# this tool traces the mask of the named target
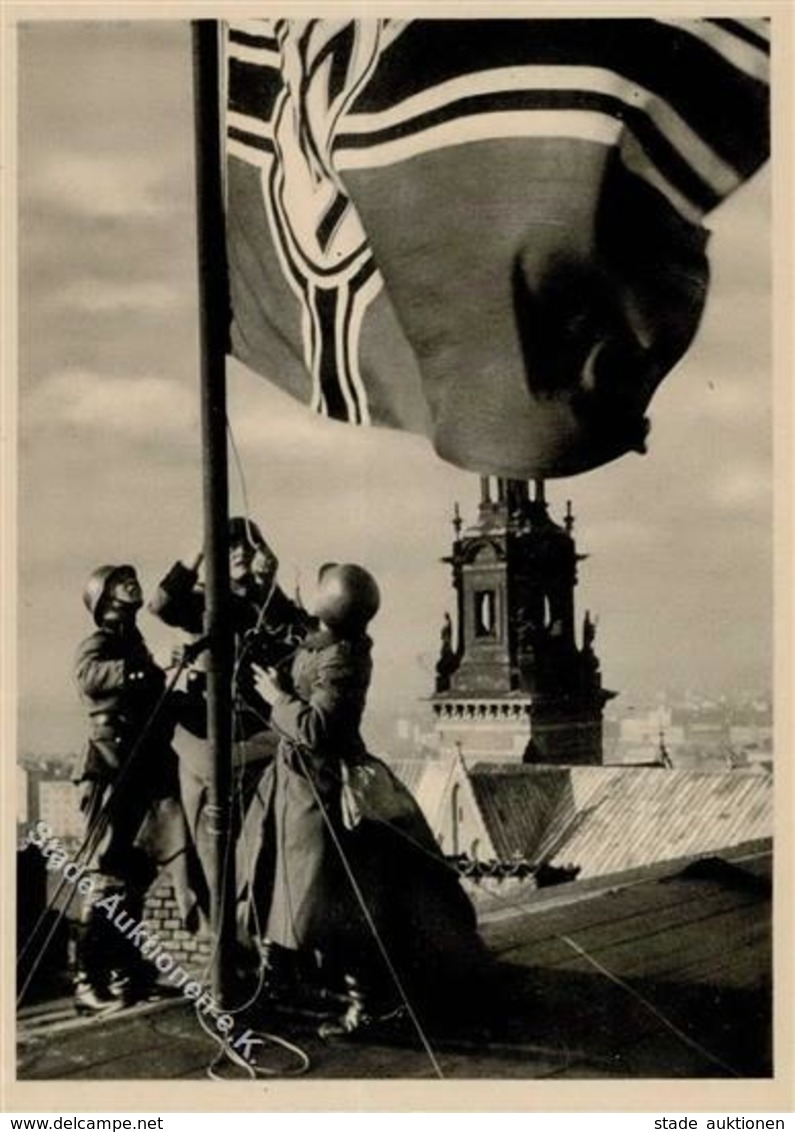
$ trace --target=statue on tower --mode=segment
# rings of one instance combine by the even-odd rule
[[[435,667],[434,709],[443,741],[449,748],[455,740],[466,739],[467,759],[477,759],[479,751],[529,764],[601,764],[603,706],[614,695],[602,688],[599,661],[594,648],[596,621],[586,612],[580,639],[575,609],[578,555],[572,531],[574,519],[570,505],[561,524],[550,513],[543,479],[527,482],[481,476],[477,521],[463,530],[458,510],[454,513],[454,542],[450,554],[442,560],[451,565],[457,606],[441,626],[441,647]]]
[[[590,611],[586,610],[583,621],[582,636],[583,643],[580,652],[582,660],[584,673],[586,680],[591,680],[598,674],[600,665],[594,647],[596,632],[596,622],[591,619]]]
[[[452,645],[453,630],[452,621],[449,613],[445,612],[440,634],[441,640],[440,654],[436,666],[436,691],[441,692],[449,690],[451,676],[458,666],[458,659]]]

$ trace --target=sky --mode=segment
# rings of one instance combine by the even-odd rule
[[[71,677],[76,645],[92,628],[80,596],[89,572],[103,562],[133,562],[150,591],[176,558],[196,552],[202,537],[190,35],[186,22],[45,22],[21,24],[18,29],[19,289],[19,753],[67,754],[80,748],[85,728]],[[571,498],[579,551],[590,555],[580,566],[578,612],[598,617],[597,647],[606,687],[620,692],[614,711],[629,711],[666,689],[698,689],[709,694],[770,689],[772,638],[772,413],[770,335],[770,171],[766,168],[709,217],[713,282],[705,317],[694,346],[654,396],[648,456],[629,455],[604,468],[546,485],[553,516],[560,519]],[[459,501],[465,522],[475,519],[478,478],[442,462],[423,438],[323,421],[235,362],[229,361],[229,415],[242,474],[230,464],[232,514],[248,508],[279,555],[282,586],[308,585],[319,562],[357,560],[376,573],[384,605],[372,628],[375,668],[367,727],[376,750],[387,751],[396,718],[418,714],[431,690],[443,614],[454,609],[448,569],[439,559],[450,550],[452,505]],[[139,622],[156,655],[165,659],[176,637],[145,613]]]

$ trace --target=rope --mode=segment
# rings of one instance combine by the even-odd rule
[[[243,504],[243,509],[247,522],[247,532],[250,521],[250,509],[248,499],[246,478],[244,472],[239,452],[231,424],[227,414],[226,419],[227,432],[238,476]]]
[[[80,863],[84,853],[90,860],[106,830],[110,819],[110,806],[116,792],[129,772],[131,766],[142,750],[143,744],[166,700],[171,693],[187,661],[187,657],[182,657],[146,720],[128,755],[115,778],[110,783],[105,797],[88,825],[85,836],[74,856],[75,863]],[[69,897],[61,908],[33,962],[26,978],[17,996],[17,1006],[19,1006],[37,972],[46,952],[74,898],[76,890],[72,884]],[[21,963],[34,941],[47,916],[51,912],[68,882],[64,875],[38,918],[25,944],[17,956],[17,967]]]
[[[405,1006],[435,1073],[440,1080],[445,1078],[422,1026],[413,1008],[371,914],[332,822],[317,790],[312,776],[308,773],[301,748],[297,746],[295,748],[305,776],[339,856],[348,879],[381,955],[397,990]]]
[[[227,415],[226,420],[227,432],[240,485],[244,516],[246,520],[247,532],[252,522],[250,515],[250,510],[246,478],[232,426]],[[274,572],[268,593],[263,604],[259,609],[257,620],[253,629],[246,633],[247,643],[239,654],[238,661],[233,678],[235,680],[237,672],[251,645],[252,639],[261,630],[265,614],[269,606],[276,588],[276,576]],[[293,653],[284,657],[282,662],[292,659],[297,649]],[[296,570],[297,588],[300,571]]]
[[[444,1075],[420,1021],[413,1007],[372,916],[340,840],[321,797],[319,795],[312,775],[309,773],[300,747],[296,746],[295,749],[304,774],[342,864],[348,880],[378,949],[427,1055],[435,1073],[439,1079],[444,1079]],[[421,849],[437,863],[439,859],[409,836],[408,840]],[[265,722],[260,714],[256,713]]]
[[[304,1050],[280,1035],[252,1029],[252,1033],[258,1041],[286,1050],[297,1058],[298,1064],[290,1070],[275,1070],[263,1065],[253,1064],[239,1054],[234,1048],[229,1038],[208,1027],[197,1005],[195,1009],[195,1014],[201,1028],[220,1048],[206,1068],[207,1076],[214,1081],[227,1080],[216,1072],[226,1057],[233,1065],[244,1070],[251,1080],[255,1080],[261,1077],[295,1077],[305,1074],[311,1067],[310,1059]],[[264,959],[260,957],[257,984],[247,1000],[234,1007],[222,1003],[224,1012],[234,1017],[250,1008],[259,998],[264,984],[265,972]],[[245,837],[245,812],[243,807],[242,788],[244,770],[242,766],[238,770],[230,801],[231,805],[237,802],[239,809],[240,828],[239,835]],[[203,972],[203,980],[207,978],[221,945],[220,924]],[[236,850],[231,837],[227,839],[225,865],[229,862],[229,854]],[[234,704],[233,727],[239,717],[239,698],[236,694]],[[259,939],[260,927],[257,911],[253,906],[254,929]],[[237,658],[233,678],[235,682],[243,658],[241,653]],[[223,871],[225,885],[230,871],[226,866]],[[260,613],[260,622],[269,597]],[[246,740],[241,740],[240,745],[244,748]],[[226,893],[222,892],[221,905]]]
[[[437,1076],[443,1077],[441,1070],[381,938],[341,845],[311,778],[307,775],[316,801],[336,847],[351,885],[381,954],[426,1050]],[[79,860],[90,844],[92,855],[108,823],[110,803],[149,731],[167,696],[171,692],[188,658],[183,656],[172,679],[165,689],[146,722],[128,757],[91,822],[75,859]],[[232,1049],[228,1041],[209,1029],[196,1009],[201,1027],[221,1046],[219,1053],[208,1067],[208,1075],[213,1079],[220,1079],[214,1072],[224,1055],[254,1078],[260,1073],[271,1076],[277,1072],[264,1067],[254,1067]],[[232,675],[233,685],[237,684],[240,669],[261,628],[276,586],[274,574],[265,599],[259,609],[254,629],[247,634],[244,646],[238,653]],[[61,910],[34,962],[17,1001],[23,998],[60,923],[74,897],[74,887],[68,900]],[[276,1035],[262,1033],[260,1038],[294,1053],[299,1059],[299,1066],[292,1075],[305,1072],[309,1067],[309,1058],[299,1047]],[[250,524],[246,479],[232,428],[227,417],[227,430],[238,473],[246,518]],[[44,920],[62,891],[66,878],[62,880],[48,905],[42,913],[19,959],[23,957]],[[258,987],[247,1002],[228,1012],[234,1014],[246,1009],[259,994],[263,983],[264,962],[261,958]],[[235,793],[241,802],[242,771],[228,801],[232,803]],[[219,932],[208,960],[208,968],[216,956],[221,942]],[[226,865],[233,849],[231,836],[226,845]],[[254,907],[255,930],[261,930]],[[299,646],[283,660],[290,660]],[[244,825],[241,805],[241,834]],[[224,871],[225,879],[229,871],[227,867]]]
[[[216,1074],[216,1069],[223,1061],[225,1057],[235,1065],[243,1069],[252,1081],[262,1077],[293,1077],[300,1076],[307,1072],[311,1066],[310,1059],[304,1050],[284,1037],[263,1031],[250,1031],[262,1042],[287,1051],[296,1057],[298,1064],[294,1069],[278,1070],[250,1062],[235,1050],[227,1037],[221,1035],[209,1028],[197,1009],[196,1015],[202,1030],[220,1047],[218,1052],[207,1066],[207,1075],[212,1080],[221,1081],[226,1079]],[[235,1012],[227,1010],[230,1014]]]
[[[172,677],[152,710],[124,763],[90,822],[84,838],[73,859],[78,862],[85,853],[90,858],[95,851],[108,825],[111,804],[117,790],[121,785],[162,707],[190,658],[189,650],[181,658]],[[24,997],[53,939],[75,896],[76,888],[72,887],[69,897],[59,912],[33,962],[17,999],[18,1006]],[[239,650],[232,676],[233,685],[236,685],[241,666],[262,624],[276,587],[275,574],[267,594],[259,609],[253,632],[248,634],[244,648]],[[40,915],[17,959],[17,965],[24,959],[51,910],[59,899],[66,883],[63,876],[52,897]],[[233,430],[227,417],[227,430],[239,477],[248,533],[251,522],[246,480]],[[228,1043],[207,1027],[196,1009],[201,1027],[222,1046],[219,1056],[207,1069],[212,1078],[215,1062],[224,1055],[250,1072],[252,1067],[231,1048]],[[292,1051],[299,1057],[300,1065],[296,1072],[301,1073],[309,1069],[309,1059],[302,1050],[278,1036],[262,1034],[262,1038]],[[236,797],[240,808],[240,830],[242,835],[245,815],[242,804],[242,782],[244,773],[241,768],[228,800],[231,807]],[[264,981],[264,962],[261,958],[257,987],[246,1002],[228,1012],[234,1014],[246,1010],[259,995]],[[205,978],[220,945],[220,935],[215,941],[205,971]],[[226,846],[226,865],[234,848],[230,836]],[[254,908],[255,928],[259,932],[258,917]],[[260,1072],[271,1075],[275,1072],[261,1067]],[[224,877],[230,870],[224,868]]]
[[[741,1074],[682,1031],[673,1023],[653,1004],[626,982],[612,972],[592,956],[579,944],[568,936],[557,936],[564,942],[589,962],[592,966],[639,1002],[682,1041],[732,1076],[740,1078]],[[492,888],[487,888],[489,895],[504,907],[514,909],[520,912],[527,910],[524,906]]]
[[[298,1076],[310,1069],[310,1060],[305,1051],[285,1038],[278,1035],[260,1031],[253,1031],[259,1040],[288,1051],[297,1058],[298,1064],[294,1069],[280,1071],[259,1065],[253,1065],[234,1050],[229,1040],[208,1027],[197,1006],[195,1013],[201,1027],[220,1047],[219,1052],[207,1068],[208,1076],[214,1080],[225,1080],[214,1071],[224,1057],[247,1072],[253,1080],[261,1076]],[[163,705],[189,659],[186,655],[179,662],[171,679],[153,708],[120,771],[91,821],[83,841],[76,851],[74,860],[79,861],[84,854],[91,856],[103,834],[109,818],[109,809],[113,796],[122,783]],[[53,937],[70,906],[75,894],[73,886],[69,898],[61,909],[37,955],[18,996],[17,1005],[21,1002],[44,957]],[[66,883],[63,877],[47,906],[41,914],[17,960],[20,963],[31,946],[47,914],[56,903]],[[259,984],[248,1001],[234,1008],[225,1008],[225,1012],[234,1016],[248,1008],[259,995],[264,979],[264,965],[260,963]],[[243,829],[242,776],[241,770],[233,787],[229,802],[237,801]],[[205,971],[205,976],[221,942],[217,937]],[[84,1025],[91,1025],[103,1020],[102,1016],[84,1021]],[[231,838],[227,844],[227,854],[232,851]]]
[[[382,818],[375,814],[368,814],[368,820],[389,830],[431,861],[438,867],[443,867],[458,877],[460,876],[457,869],[443,855],[430,849],[405,830],[386,819]],[[344,786],[344,779],[332,768],[326,766],[325,770],[338,786]],[[269,727],[269,722],[253,705],[251,709],[265,725]],[[299,650],[300,644],[294,652],[286,660],[295,655]]]
[[[591,955],[579,944],[570,937],[561,935],[557,937],[564,942],[579,954],[596,969],[616,985],[632,996],[680,1039],[708,1060],[717,1065],[732,1076],[738,1077],[742,1075],[681,1030],[673,1023],[652,1003],[621,978],[612,972]],[[491,888],[486,888],[490,896],[504,907],[514,909],[519,912],[526,911],[526,907]]]

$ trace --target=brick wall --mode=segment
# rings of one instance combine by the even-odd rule
[[[192,973],[204,973],[210,960],[211,950],[210,941],[207,937],[191,933],[183,927],[173,887],[169,881],[164,879],[151,890],[145,902],[144,917],[149,928],[163,943],[163,949],[179,964]]]

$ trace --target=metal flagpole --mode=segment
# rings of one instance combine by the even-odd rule
[[[194,95],[196,158],[198,261],[200,320],[201,422],[202,439],[206,605],[205,628],[210,648],[207,678],[208,733],[213,767],[205,818],[211,854],[208,879],[213,937],[212,990],[218,1004],[229,1003],[235,930],[234,846],[231,839],[232,669],[233,657],[228,550],[228,474],[226,428],[226,360],[229,326],[229,303],[225,240],[221,139],[219,38],[217,20],[197,20],[193,25]]]

